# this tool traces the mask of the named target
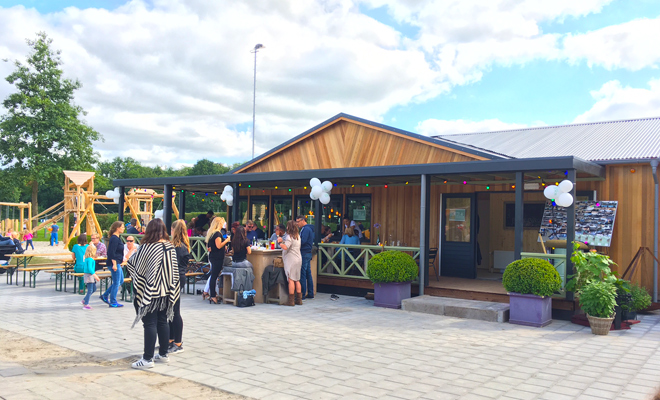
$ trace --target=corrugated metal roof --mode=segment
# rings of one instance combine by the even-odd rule
[[[573,156],[592,161],[606,161],[638,159],[660,158],[660,117],[649,118],[543,127],[528,128],[512,130],[491,132],[435,136],[435,138],[453,142],[476,149],[491,151],[505,156],[517,158]]]

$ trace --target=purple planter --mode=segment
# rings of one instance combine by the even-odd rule
[[[537,327],[543,327],[549,325],[552,319],[552,297],[542,297],[530,294],[524,294],[509,292],[510,304],[510,313],[509,322],[515,324]]]
[[[390,283],[374,283],[374,306],[398,309],[401,309],[401,301],[411,297],[411,282],[394,282]]]

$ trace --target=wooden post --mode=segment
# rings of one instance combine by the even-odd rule
[[[32,226],[33,228],[32,221],[32,206],[31,202],[29,202],[27,203],[28,207],[28,229],[31,233],[32,231]]]
[[[20,229],[21,233],[23,231],[24,217],[24,207],[22,206],[20,207],[19,208],[19,221]],[[23,204],[22,201],[21,204]]]

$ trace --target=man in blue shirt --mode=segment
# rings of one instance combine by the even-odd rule
[[[137,234],[141,233],[137,230],[136,225],[137,227],[137,220],[136,218],[132,218],[130,222],[130,224],[126,231],[127,233],[132,234]]]
[[[302,264],[300,279],[303,299],[314,299],[314,287],[311,269],[312,249],[314,241],[314,225],[307,224],[305,216],[299,215],[296,218],[296,223],[300,231]]]
[[[53,242],[56,245],[58,245],[58,233],[59,227],[55,222],[51,227],[51,233],[50,242],[50,246],[53,246]]]

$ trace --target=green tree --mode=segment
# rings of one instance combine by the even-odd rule
[[[0,118],[0,165],[10,167],[15,178],[31,185],[33,213],[38,213],[38,199],[39,185],[49,180],[63,181],[62,169],[83,170],[90,170],[95,157],[92,141],[102,140],[102,136],[80,118],[87,113],[74,103],[74,92],[83,86],[78,80],[71,80],[63,77],[62,63],[59,50],[55,51],[51,49],[52,40],[43,32],[39,32],[35,40],[26,40],[31,50],[26,63],[15,60],[15,71],[6,77],[6,81],[15,86],[18,91],[11,94],[2,102],[8,113]]]

